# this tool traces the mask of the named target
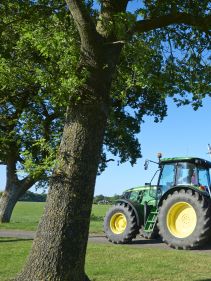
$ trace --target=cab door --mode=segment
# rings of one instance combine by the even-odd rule
[[[160,190],[160,194],[161,193],[159,197],[161,196],[167,191],[175,185],[175,175],[176,167],[175,163],[168,163],[170,164],[165,164],[162,169],[158,184],[158,190]]]

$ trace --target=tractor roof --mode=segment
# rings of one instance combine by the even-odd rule
[[[164,158],[160,160],[161,162],[161,164],[169,163],[184,162],[188,162],[196,164],[199,164],[205,166],[209,168],[211,168],[211,162],[207,160],[195,157],[177,157],[173,158]]]

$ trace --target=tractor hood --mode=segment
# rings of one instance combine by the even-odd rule
[[[131,191],[137,192],[146,190],[155,189],[156,189],[156,186],[150,185],[143,185],[145,186],[140,186],[128,189],[123,192],[133,192]]]
[[[143,202],[148,202],[148,204],[152,204],[153,205],[155,204],[156,194],[157,187],[156,186],[148,185],[144,185],[146,186],[141,186],[132,188],[127,190],[123,192],[122,196],[122,200],[123,199],[129,200],[134,202],[138,202],[143,205]]]

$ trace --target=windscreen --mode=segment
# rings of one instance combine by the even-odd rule
[[[160,178],[159,182],[159,186],[162,192],[162,195],[165,192],[174,185],[175,173],[175,164],[173,163],[169,164],[165,164],[163,167]]]
[[[197,173],[195,165],[191,163],[187,163],[187,162],[185,163],[178,163],[177,168],[177,174],[176,181],[176,185],[196,185],[198,184],[197,177]]]

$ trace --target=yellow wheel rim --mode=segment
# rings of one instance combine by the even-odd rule
[[[185,202],[179,202],[172,205],[167,214],[167,225],[168,229],[172,235],[178,238],[185,238],[192,234],[196,226],[197,222],[197,218],[196,213],[194,209],[189,203]]]
[[[127,220],[124,214],[122,213],[118,213],[114,214],[111,218],[110,223],[110,228],[112,232],[116,234],[120,234],[124,232],[127,226]]]

